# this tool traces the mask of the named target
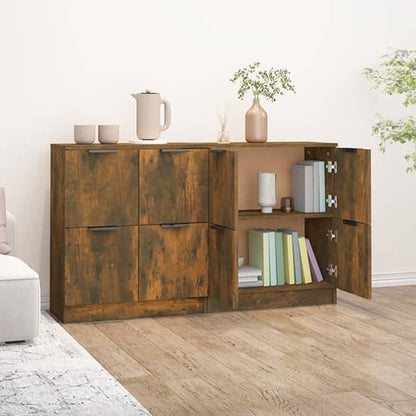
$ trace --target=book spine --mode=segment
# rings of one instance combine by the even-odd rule
[[[271,230],[268,234],[269,240],[269,255],[270,277],[270,286],[276,286],[277,284],[277,278],[276,257],[276,245],[275,232]]]
[[[309,239],[306,239],[306,243],[307,251],[309,259],[311,271],[312,279],[317,282],[321,282],[324,280],[317,261],[311,245]]]
[[[311,272],[308,257],[306,244],[305,237],[299,237],[299,247],[301,264],[302,274],[302,281],[305,285],[312,282]]]
[[[318,162],[319,166],[319,212],[324,212],[326,211],[325,200],[325,164],[322,160]]]
[[[284,233],[283,235],[284,249],[284,254],[285,276],[285,284],[295,284],[294,266],[293,255],[293,248],[292,235]]]
[[[283,233],[279,231],[275,231],[276,247],[276,258],[277,280],[277,285],[284,285],[285,283],[285,273],[284,260],[283,237]]]

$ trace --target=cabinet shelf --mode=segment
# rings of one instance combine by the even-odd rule
[[[287,218],[291,217],[312,218],[332,218],[334,215],[328,212],[322,213],[310,213],[296,212],[298,211],[292,212],[283,212],[275,208],[272,213],[268,214],[261,213],[261,210],[239,210],[238,215],[240,220],[256,218],[262,218],[279,217],[283,218],[283,217]]]
[[[334,288],[334,284],[327,281],[321,282],[314,282],[309,284],[305,284],[289,285],[288,284],[277,286],[270,286],[264,287],[266,286],[252,287],[243,287],[238,289],[239,291],[244,293],[251,292],[256,293],[273,292],[290,291],[309,290],[313,290],[325,288]]]

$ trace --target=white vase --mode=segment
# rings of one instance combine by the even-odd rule
[[[272,213],[273,208],[276,204],[276,173],[272,172],[258,172],[258,203],[262,208],[262,213]]]

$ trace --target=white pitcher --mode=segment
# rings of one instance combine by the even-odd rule
[[[161,132],[165,130],[170,126],[171,118],[171,108],[169,102],[165,99],[161,98],[159,93],[157,93],[146,90],[145,93],[130,94],[137,100],[137,116],[136,120],[137,124],[136,129],[137,138],[143,140],[154,140],[159,138]],[[164,124],[161,126],[160,117],[160,107],[163,103],[164,107]]]

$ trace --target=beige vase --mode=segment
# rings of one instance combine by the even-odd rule
[[[263,142],[267,142],[267,114],[260,104],[258,98],[254,98],[252,106],[250,107],[245,116],[245,137],[246,141],[250,143]]]

